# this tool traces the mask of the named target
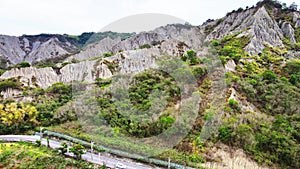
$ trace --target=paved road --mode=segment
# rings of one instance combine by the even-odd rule
[[[86,152],[86,153],[82,155],[82,159],[96,164],[100,164],[101,165],[106,164],[106,166],[111,168],[115,168],[118,163],[125,165],[127,169],[161,169],[158,167],[156,167],[136,162],[132,160],[114,157],[106,153],[97,154],[88,152]],[[0,140],[7,141],[11,141],[18,142],[16,141],[34,142],[40,139],[40,137],[38,136],[17,135],[16,135],[0,135]],[[54,140],[50,140],[49,139],[50,147],[54,149],[60,147],[61,143],[61,142]],[[41,143],[44,145],[47,145],[47,140],[43,138]],[[68,155],[73,156],[73,154],[71,153],[65,153]]]

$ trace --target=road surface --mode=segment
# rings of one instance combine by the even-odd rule
[[[112,156],[110,156],[106,153],[97,154],[89,152],[84,152],[86,153],[82,155],[82,159],[93,163],[102,165],[104,164],[108,167],[112,168],[116,168],[116,164],[120,163],[126,166],[126,169],[161,169],[161,168],[140,163],[137,162],[129,159],[120,158]],[[40,136],[19,135],[0,135],[0,140],[12,142],[24,141],[27,142],[35,142],[36,140],[40,140]],[[61,146],[61,142],[54,140],[49,139],[50,147],[53,149],[57,148]],[[43,138],[41,143],[44,145],[47,145],[47,140]],[[72,156],[74,155],[71,153],[66,153],[67,155]]]

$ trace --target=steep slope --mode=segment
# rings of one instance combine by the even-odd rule
[[[133,35],[129,33],[103,32],[97,33],[91,32],[89,33],[84,33],[78,36],[73,36],[65,34],[63,35],[51,34],[29,35],[25,35],[18,37],[12,36],[0,35],[0,57],[2,65],[0,66],[5,67],[13,65],[22,62],[36,63],[47,60],[47,61],[56,60],[59,58],[63,59],[70,55],[77,53],[81,48],[93,43],[100,41],[98,46],[109,45],[109,38],[116,38],[125,39]],[[91,57],[98,55],[94,52],[89,52],[87,55]],[[102,50],[108,51],[112,47],[108,46]]]
[[[108,52],[112,53],[116,53],[120,51],[131,50],[141,48],[145,45],[153,46],[161,44],[162,42],[170,39],[179,41],[185,43],[189,48],[196,49],[203,45],[204,40],[205,36],[202,29],[197,27],[186,25],[172,24],[174,25],[169,25],[160,27],[152,31],[147,32],[143,32],[132,36],[124,40],[120,38],[110,39],[112,38],[106,38],[96,43],[88,45],[83,51],[66,59],[66,61],[71,61],[73,58],[79,60],[84,60],[98,56],[103,56],[103,54]]]
[[[202,166],[224,168],[284,168],[291,169],[300,167],[299,116],[300,88],[300,12],[292,9],[286,8],[276,1],[266,0],[258,3],[256,7],[241,9],[229,13],[224,17],[214,21],[210,21],[200,26],[178,25],[167,25],[148,32],[143,32],[125,39],[109,37],[87,46],[80,52],[69,57],[64,60],[70,62],[74,60],[79,63],[67,63],[59,64],[53,68],[39,68],[31,67],[10,69],[0,76],[0,84],[3,104],[8,99],[14,99],[18,101],[31,101],[42,114],[39,118],[43,126],[57,125],[55,129],[62,131],[74,136],[84,136],[105,145],[122,149],[127,149],[132,152],[154,151],[161,147],[154,147],[142,149],[139,145],[119,138],[125,136],[136,140],[140,138],[147,140],[145,144],[152,141],[148,139],[163,132],[178,121],[187,120],[189,116],[178,118],[178,111],[184,103],[178,95],[175,81],[161,70],[154,70],[160,61],[176,59],[181,59],[186,68],[178,72],[183,77],[189,75],[188,69],[197,80],[197,93],[201,95],[200,107],[192,128],[188,134],[176,147],[158,156],[166,161],[169,156],[178,163],[185,163],[194,167]],[[130,85],[129,95],[130,99],[123,103],[114,103],[112,77],[133,74],[135,79]],[[167,108],[152,116],[154,122],[147,121],[147,112],[143,114],[147,108],[163,104],[164,99],[151,100],[152,92],[161,88],[160,94],[165,95],[172,93],[168,100]],[[10,51],[20,62],[23,58],[18,56],[32,50],[30,46],[25,48],[21,45],[15,45],[19,43],[17,38],[5,37],[10,39],[16,53],[5,47],[5,52]],[[62,52],[68,48],[62,45],[54,50],[46,48],[54,43],[56,47],[60,40],[53,39],[49,42],[45,41],[45,47],[41,47],[41,51],[46,50],[42,56],[46,56],[57,50]],[[79,105],[84,110],[81,114],[71,106],[73,93],[78,99]],[[124,116],[116,109],[118,105],[127,110]],[[83,116],[87,116],[89,121],[81,124],[78,119]],[[78,93],[74,92],[69,84],[76,81],[83,82],[73,86]],[[125,115],[143,120],[141,122],[127,119]],[[96,132],[99,137],[95,137],[87,131]],[[2,125],[10,130],[10,126]],[[106,124],[100,127],[102,123]]]
[[[92,60],[83,61],[78,63],[68,64],[61,68],[54,69],[50,67],[44,68],[27,67],[23,68],[14,68],[10,70],[3,73],[0,77],[0,79],[4,79],[15,78],[21,77],[21,81],[25,86],[38,87],[45,88],[49,87],[54,83],[59,82],[70,83],[74,81],[82,81],[92,83],[98,78],[110,78],[114,74],[120,73],[122,74],[131,73],[136,74],[150,68],[154,68],[156,65],[156,60],[164,55],[170,55],[179,56],[183,53],[189,49],[185,46],[180,46],[181,42],[174,40],[168,40],[161,43],[161,45],[150,48],[141,49],[137,50],[133,50],[121,52],[113,56],[105,58],[99,58]],[[33,76],[36,81],[31,81]],[[105,38],[104,41],[108,41]]]
[[[281,20],[282,21],[278,21],[283,23],[280,29],[279,23],[274,20],[270,15],[264,6],[262,6],[258,8],[252,8],[244,11],[232,13],[225,17],[219,20],[215,21],[217,23],[210,23],[215,24],[220,22],[212,31],[208,36],[206,40],[218,39],[222,38],[231,33],[243,32],[242,36],[246,35],[250,37],[251,40],[249,44],[245,47],[245,51],[251,54],[257,54],[261,52],[265,47],[265,43],[274,47],[283,47],[284,36],[290,39],[294,43],[296,42],[294,36],[295,38],[294,30],[290,24]],[[294,23],[291,24],[297,24],[299,17],[300,16],[294,15]],[[297,11],[293,13],[298,13]]]
[[[40,61],[46,59],[57,57],[73,53],[79,49],[70,38],[68,39],[61,35],[50,35],[42,34],[35,36],[23,36],[19,37],[0,35],[0,56],[7,61],[6,65],[13,65],[25,61],[32,63]]]

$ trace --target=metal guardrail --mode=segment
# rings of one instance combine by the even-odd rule
[[[150,158],[136,154],[132,154],[124,151],[113,149],[108,148],[103,146],[94,144],[93,147],[99,151],[105,151],[109,153],[123,157],[132,159],[147,163],[156,165],[161,166],[167,167],[169,166],[169,162],[152,158]],[[63,134],[46,130],[42,133],[44,134],[62,139],[73,142],[74,143],[80,144],[86,147],[90,147],[91,145],[91,143]],[[193,169],[195,168],[188,167],[175,163],[170,163],[170,168],[175,169]],[[36,132],[36,133],[34,134],[39,135],[41,134]]]

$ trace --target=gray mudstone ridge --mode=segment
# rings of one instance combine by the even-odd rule
[[[65,61],[69,62],[72,61],[73,58],[80,61],[84,60],[98,56],[102,56],[104,53],[108,52],[112,52],[112,47],[121,42],[121,38],[119,37],[115,39],[112,39],[109,37],[103,39],[98,42],[93,44],[89,44],[89,45],[85,47],[85,49],[79,52],[79,53],[67,58]]]
[[[58,75],[52,68],[46,67],[48,68],[40,68],[40,69],[33,67],[19,68],[15,68],[11,70],[5,72],[0,78],[0,79],[4,79],[15,78],[20,77],[20,82],[22,82],[24,86],[48,88],[54,83],[59,82],[63,82],[68,84],[74,81],[79,81],[94,82],[96,78],[108,78],[112,76],[111,72],[106,65],[100,62],[100,60],[95,60],[93,61],[86,61],[74,64],[70,64],[60,69]]]
[[[147,69],[156,67],[156,60],[161,54],[159,49],[157,48],[153,48],[149,49],[133,50],[123,52],[114,56],[110,58],[105,59],[110,63],[114,62],[118,63],[119,73],[124,74],[136,74],[141,72]]]
[[[280,26],[268,13],[264,6],[257,8],[252,8],[238,12],[233,12],[222,18],[213,22],[210,22],[200,26],[195,26],[176,24],[166,25],[147,32],[143,32],[134,35],[122,41],[120,38],[112,39],[108,37],[97,42],[87,46],[77,54],[79,47],[75,45],[73,41],[62,35],[52,35],[24,36],[19,37],[0,35],[0,58],[2,63],[4,62],[7,66],[26,61],[30,63],[37,62],[48,59],[54,59],[59,57],[71,55],[64,60],[69,62],[73,59],[81,61],[90,59],[96,57],[100,57],[107,52],[118,53],[124,51],[137,49],[146,44],[160,44],[165,41],[172,40],[180,41],[185,44],[190,48],[196,50],[203,45],[205,41],[209,41],[213,39],[220,39],[228,35],[235,33],[239,33],[249,36],[251,40],[249,44],[245,48],[246,52],[253,54],[260,53],[266,44],[276,47],[284,45],[282,41],[284,37],[290,38],[291,42],[296,42],[293,34],[294,30],[300,26],[300,16],[299,12],[295,12],[291,13],[292,17],[292,23],[286,23],[280,20]],[[213,26],[211,31],[207,35],[205,30],[208,25]]]
[[[98,60],[88,61],[84,61],[79,63],[73,64],[69,64],[64,67],[60,69],[59,81],[66,83],[69,83],[75,81],[83,81],[91,83],[95,81],[96,78],[108,78],[112,76],[112,73],[104,63],[99,59]]]
[[[150,68],[157,66],[156,61],[160,56],[170,56],[179,57],[185,54],[187,50],[192,49],[197,51],[197,56],[204,56],[207,51],[198,50],[204,46],[204,42],[214,39],[220,39],[230,34],[239,33],[238,37],[249,36],[250,42],[244,49],[251,54],[258,54],[264,49],[266,44],[273,46],[283,46],[282,38],[286,37],[295,43],[294,30],[300,20],[300,16],[298,12],[293,12],[293,23],[284,22],[279,25],[274,19],[272,19],[264,7],[253,8],[239,12],[234,12],[216,21],[208,23],[214,25],[213,30],[206,36],[205,25],[199,26],[194,26],[175,24],[160,27],[152,31],[139,33],[122,41],[120,38],[112,39],[108,37],[85,47],[81,52],[70,56],[64,61],[80,60],[81,62],[66,65],[58,70],[47,68],[38,69],[33,67],[17,69],[13,69],[4,73],[0,79],[5,79],[13,77],[21,77],[20,79],[24,85],[35,86],[46,88],[55,82],[60,82],[69,83],[73,81],[79,81],[94,82],[96,78],[110,78],[115,73],[138,73]],[[29,36],[16,37],[10,36],[0,35],[0,56],[11,64],[27,61],[31,63],[34,61],[38,61],[64,55],[69,55],[78,49],[78,48],[68,41],[61,41],[58,37],[53,35],[48,38],[33,38]],[[235,67],[232,60],[226,66],[229,71],[233,71]],[[102,55],[107,52],[111,52],[116,55],[103,59]],[[139,49],[143,44],[152,44],[151,48]],[[36,82],[32,83],[32,79],[36,79]],[[297,56],[297,53],[292,54]]]
[[[84,61],[78,63],[68,64],[57,71],[50,67],[40,69],[33,67],[19,68],[15,68],[5,72],[0,78],[1,79],[15,78],[20,77],[20,80],[25,86],[36,87],[35,84],[39,87],[45,88],[50,87],[53,83],[57,82],[70,83],[76,81],[84,81],[90,83],[94,83],[96,78],[102,78],[104,79],[112,77],[114,73],[118,73],[125,74],[129,73],[136,74],[141,72],[147,69],[157,67],[156,60],[162,56],[180,56],[190,49],[185,45],[178,47],[182,43],[177,40],[170,39],[163,42],[159,45],[148,49],[148,48],[136,50],[131,50],[120,52],[113,56],[105,58],[99,58],[94,60],[90,60]],[[109,64],[113,65],[114,64],[118,66],[113,70],[109,69]]]
[[[88,45],[83,51],[66,59],[66,61],[70,61],[74,58],[78,60],[85,60],[97,56],[101,56],[107,52],[117,53],[121,51],[133,50],[139,48],[143,45],[156,43],[160,44],[165,41],[172,40],[176,40],[184,43],[189,47],[195,49],[199,48],[203,44],[205,37],[205,35],[201,29],[197,27],[182,25],[176,24],[172,24],[174,25],[169,25],[158,28],[152,31],[146,32],[142,32],[122,41],[118,38],[113,40],[109,38],[104,39],[99,42],[95,44]]]
[[[0,35],[0,55],[2,59],[7,60],[8,65],[13,65],[25,61],[30,63],[37,62],[43,60],[57,57],[62,56],[73,53],[79,48],[67,41],[62,42],[55,36],[57,35],[52,35],[52,37],[43,37],[43,35],[39,35],[40,37],[35,38],[31,38],[26,36],[18,37],[12,36]]]
[[[18,37],[2,35],[0,35],[0,54],[3,58],[3,59],[7,60],[9,64],[14,64],[19,63],[23,61],[26,54],[26,53],[21,47],[20,42]]]
[[[291,43],[296,43],[295,36],[295,32],[293,28],[290,23],[286,22],[283,22],[281,28],[283,33],[285,37],[289,39]]]
[[[20,81],[26,86],[34,87],[34,83],[35,84],[41,87],[48,87],[52,85],[54,83],[59,81],[59,79],[56,73],[51,67],[43,68],[38,69],[33,67],[27,67],[25,68],[19,68],[21,69],[16,68],[5,72],[0,78],[1,79],[6,79],[20,77]]]
[[[173,25],[169,25],[161,27],[160,27],[152,31],[147,32],[143,32],[125,40],[116,45],[113,49],[114,53],[120,50],[130,50],[135,48],[139,48],[141,46],[145,44],[150,44],[154,42],[161,42],[170,39],[174,39],[183,42],[192,48],[196,48],[202,45],[205,38],[205,36],[203,32],[197,27],[190,26],[177,24],[171,24]]]
[[[257,54],[261,52],[265,47],[265,43],[275,47],[283,46],[282,38],[283,40],[283,34],[277,23],[270,17],[264,6],[257,10],[255,9],[251,9],[238,13],[233,13],[228,16],[224,17],[222,22],[208,35],[207,40],[218,39],[222,38],[227,35],[234,33],[241,32],[240,36],[246,36],[244,35],[250,36],[250,43],[245,47],[245,51],[251,54]]]
[[[293,23],[295,23],[295,28],[299,28],[300,26],[300,16],[299,12],[293,12]]]

